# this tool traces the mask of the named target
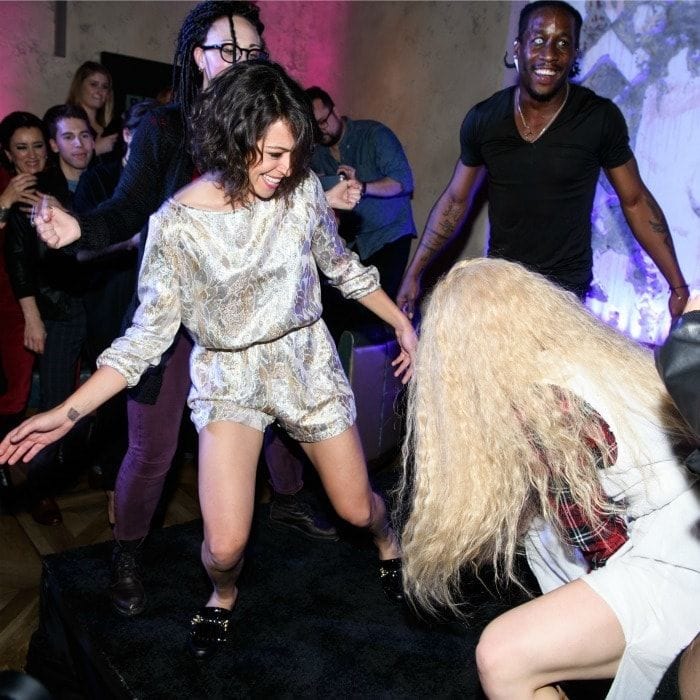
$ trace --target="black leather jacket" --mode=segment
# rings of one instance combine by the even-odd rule
[[[12,210],[8,222],[5,240],[5,256],[8,276],[15,296],[20,299],[32,296],[36,298],[37,305],[43,319],[61,320],[73,317],[81,311],[84,286],[84,274],[72,253],[49,249],[38,237],[26,214],[16,204]],[[60,171],[50,170],[37,175],[37,190],[54,196],[67,208],[70,203],[70,195],[65,179]]]
[[[681,413],[696,433],[700,436],[700,311],[693,311],[684,314],[674,322],[667,340],[657,353],[657,367],[669,392]],[[696,450],[687,460],[689,468],[700,474],[700,450]]]

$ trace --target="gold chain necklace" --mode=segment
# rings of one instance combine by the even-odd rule
[[[525,120],[520,104],[520,88],[518,87],[516,91],[515,100],[517,110],[524,128],[524,139],[531,143],[539,139],[551,125],[559,115],[563,109],[568,99],[569,93],[569,84],[567,81],[566,86],[566,93],[563,101],[555,113],[536,136]]]

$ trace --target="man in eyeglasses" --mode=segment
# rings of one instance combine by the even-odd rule
[[[359,181],[362,187],[362,198],[354,210],[339,213],[340,233],[364,264],[373,265],[379,270],[381,286],[391,298],[395,298],[410,250],[411,241],[416,232],[410,200],[413,190],[413,179],[411,169],[400,142],[391,130],[379,122],[371,120],[355,120],[337,115],[334,102],[326,91],[316,86],[306,90],[311,102],[320,138],[312,160],[312,168],[321,178],[325,190],[337,182],[339,177]],[[324,317],[335,336],[343,328],[336,328],[328,302],[324,299]],[[343,325],[347,326],[347,314],[343,308]]]

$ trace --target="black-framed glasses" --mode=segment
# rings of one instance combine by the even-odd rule
[[[199,46],[203,50],[218,50],[223,61],[232,64],[243,61],[254,60],[261,60],[265,61],[269,60],[269,55],[264,49],[257,47],[243,48],[232,42],[225,42],[220,44],[204,45]]]
[[[319,128],[325,128],[327,125],[328,121],[333,113],[334,115],[335,108],[333,107],[334,108],[330,108],[328,112],[324,118],[316,120],[316,122]]]

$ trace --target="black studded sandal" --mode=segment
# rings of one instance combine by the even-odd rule
[[[187,644],[188,651],[197,659],[205,659],[211,657],[221,646],[229,641],[229,630],[233,611],[217,607],[203,607],[191,618],[190,629]]]
[[[402,558],[394,558],[386,560],[380,560],[378,568],[380,580],[385,595],[391,602],[400,603],[404,601],[404,595],[402,577]]]

